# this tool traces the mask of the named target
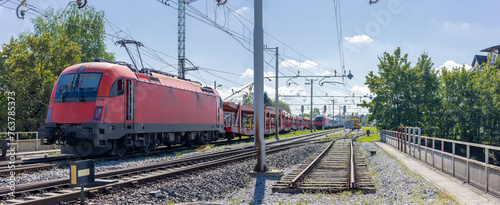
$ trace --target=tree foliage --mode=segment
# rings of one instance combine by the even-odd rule
[[[32,19],[34,26],[34,31],[20,34],[17,38],[12,37],[10,43],[2,45],[0,55],[0,130],[6,130],[7,121],[6,114],[6,92],[16,92],[16,131],[32,131],[37,130],[40,124],[45,119],[50,96],[57,78],[66,67],[82,62],[88,62],[92,58],[103,58],[114,61],[114,55],[105,51],[104,12],[95,10],[91,5],[79,10],[74,3],[68,10],[61,14],[60,10],[56,12],[52,9],[47,9],[43,17],[39,17]]]
[[[114,61],[114,56],[112,53],[106,52],[104,19],[104,11],[96,11],[93,6],[89,6],[79,9],[76,4],[71,4],[71,6],[61,15],[62,10],[47,9],[44,15],[47,17],[39,17],[32,19],[34,26],[34,34],[38,36],[48,33],[52,35],[54,40],[57,40],[63,37],[66,37],[72,41],[80,44],[83,55],[81,62],[90,62],[92,58],[101,58]]]
[[[378,66],[379,70],[378,75],[371,71],[366,78],[366,84],[376,97],[369,103],[364,101],[361,106],[368,108],[371,114],[368,118],[369,122],[377,120],[377,128],[395,130],[400,126],[421,127],[426,135],[473,142],[499,143],[500,124],[500,77],[499,64],[493,65],[488,62],[484,64],[481,72],[473,73],[466,71],[464,67],[459,68],[434,70],[432,61],[426,53],[422,54],[413,68],[407,60],[408,54],[402,55],[399,47],[391,54],[386,52],[380,57]]]
[[[79,45],[65,37],[54,40],[50,34],[43,34],[39,36],[31,34],[22,34],[17,39],[11,38],[10,44],[4,44],[0,53],[3,59],[0,63],[0,87],[5,90],[11,92],[15,92],[16,106],[16,131],[32,131],[37,129],[39,125],[45,118],[51,92],[58,76],[64,68],[80,62],[82,55]]]
[[[249,106],[253,106],[254,102],[253,103],[254,98],[254,94],[255,93],[251,92],[244,95],[243,94],[242,105]],[[275,103],[275,101],[270,99],[267,93],[268,92],[264,92],[264,104],[265,106],[274,107]],[[279,101],[279,108],[285,110],[285,112],[291,113],[290,105],[282,101]]]

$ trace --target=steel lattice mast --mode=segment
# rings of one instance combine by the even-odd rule
[[[178,77],[184,79],[185,77],[185,9],[186,1],[184,0],[178,0]]]

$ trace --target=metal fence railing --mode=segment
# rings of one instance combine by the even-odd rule
[[[382,130],[380,136],[380,140],[424,162],[437,169],[482,190],[486,192],[500,197],[500,168],[498,164],[500,160],[495,157],[500,155],[500,147],[439,138],[429,137],[420,135],[420,129],[416,128],[403,128],[396,131]]]
[[[10,132],[15,134],[15,146],[16,145],[19,143],[19,140],[36,139],[36,142],[38,142],[38,132]],[[9,140],[10,137],[8,132],[0,132],[0,139]],[[38,151],[40,143],[35,143],[35,150]],[[17,153],[19,150],[19,146],[16,146],[16,151]],[[12,145],[14,144],[13,142],[12,142],[9,143]],[[34,139],[33,137],[34,134]],[[11,135],[13,134],[9,134]]]

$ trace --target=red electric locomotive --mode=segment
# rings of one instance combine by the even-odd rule
[[[84,155],[97,155],[104,154],[123,155],[127,150],[134,149],[148,152],[153,148],[161,144],[167,145],[178,144],[191,145],[195,143],[202,144],[217,140],[224,132],[222,102],[217,91],[209,87],[203,87],[198,83],[180,79],[172,75],[149,69],[144,69],[140,72],[125,64],[97,59],[96,62],[79,64],[66,68],[59,77],[52,91],[46,121],[39,130],[39,136],[42,140],[42,144],[60,144],[62,153]]]

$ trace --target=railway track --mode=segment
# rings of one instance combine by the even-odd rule
[[[308,192],[313,193],[331,193],[340,192],[348,190],[360,190],[364,192],[375,192],[375,187],[369,174],[365,160],[360,153],[359,147],[354,145],[351,138],[348,142],[339,140],[332,140],[326,148],[312,157],[286,177],[272,187],[273,192],[298,193]]]
[[[12,171],[18,174],[22,173],[27,174],[35,173],[40,171],[49,170],[56,168],[63,168],[69,166],[69,162],[80,160],[90,159],[106,161],[110,161],[114,160],[132,158],[150,156],[160,156],[166,154],[182,151],[189,148],[180,146],[169,147],[163,146],[151,151],[148,153],[141,153],[143,152],[135,153],[128,153],[122,157],[114,156],[100,157],[102,156],[89,156],[87,157],[71,155],[62,155],[51,157],[45,157],[33,158],[22,160],[16,160],[15,168],[9,167],[9,162],[0,162],[0,177],[8,177]],[[225,141],[220,141],[212,143],[213,145],[218,146],[233,144],[244,142],[248,142],[253,140],[253,138],[244,138],[244,139]],[[197,148],[204,145],[200,145],[190,148]],[[271,144],[274,142],[270,142]]]
[[[252,145],[241,149],[217,152],[182,159],[163,162],[137,167],[96,173],[96,186],[85,189],[85,196],[90,197],[94,196],[98,193],[112,193],[117,190],[127,187],[135,187],[156,181],[168,180],[174,178],[202,170],[211,169],[226,164],[244,160],[251,159],[256,157],[256,150]],[[3,199],[2,203],[19,204],[50,204],[64,202],[76,202],[81,194],[80,188],[73,188],[69,186],[69,178],[63,179],[45,181],[34,184],[24,184],[16,186],[16,199],[9,199],[8,194],[11,191],[6,188],[0,188],[0,195]],[[268,154],[285,150],[301,146],[307,143],[316,142],[317,139],[340,131],[336,130],[325,132],[312,134],[268,143],[266,153]]]

